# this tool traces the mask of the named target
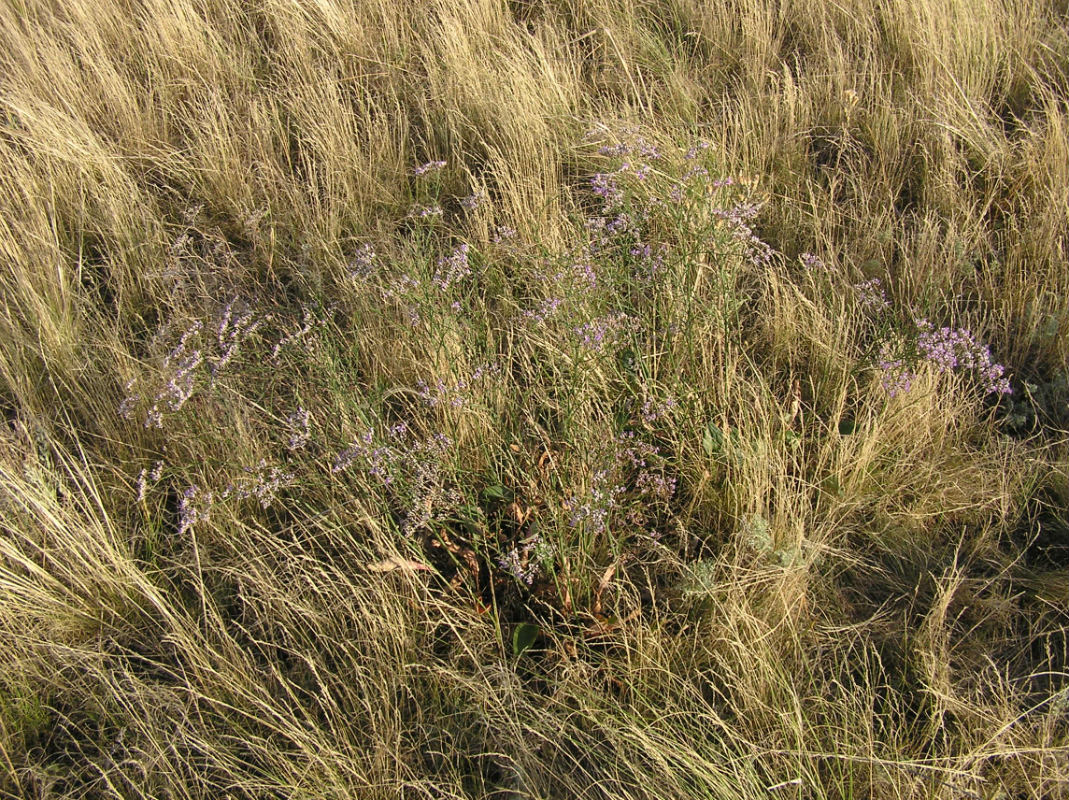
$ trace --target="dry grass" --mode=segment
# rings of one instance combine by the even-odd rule
[[[0,5],[0,710],[0,795],[5,797],[224,798],[1069,798],[1069,305],[1069,23],[1065,1],[443,0],[409,4],[367,0],[9,0]],[[893,345],[916,357],[914,315],[973,332],[1006,368],[1014,394],[985,396],[975,374],[918,365],[909,391],[889,394],[877,364]],[[611,220],[589,180],[631,161],[618,176],[633,225],[590,252],[589,219]],[[750,224],[768,252],[717,214],[743,214],[747,203],[763,204]],[[674,182],[697,163],[708,168],[673,202]],[[637,250],[665,246],[660,272]],[[858,286],[878,277],[886,305]],[[413,167],[438,159],[446,166],[415,177]]]

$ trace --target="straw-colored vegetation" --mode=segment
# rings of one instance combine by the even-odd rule
[[[1069,797],[1069,265],[1069,35],[1065,0],[70,0],[0,0],[0,794],[4,797],[213,798],[1063,798]]]

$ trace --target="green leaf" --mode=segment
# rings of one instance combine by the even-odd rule
[[[856,429],[856,422],[848,419],[841,419],[838,424],[838,432],[842,435],[850,435],[854,433]]]
[[[512,642],[513,651],[514,655],[519,656],[532,647],[540,633],[540,628],[536,625],[526,622],[518,624],[513,633]]]
[[[483,489],[483,494],[486,499],[504,501],[507,496],[507,488],[500,484],[494,484]]]
[[[707,455],[711,457],[720,452],[723,444],[723,435],[720,430],[714,423],[710,422],[706,427],[703,436],[703,447]]]

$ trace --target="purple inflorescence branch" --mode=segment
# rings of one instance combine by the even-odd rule
[[[209,491],[203,490],[198,486],[194,484],[187,487],[179,501],[179,521],[178,534],[183,534],[196,524],[208,521],[213,503],[213,494]]]
[[[219,355],[213,358],[210,369],[213,379],[229,364],[238,349],[239,345],[253,335],[263,322],[263,318],[257,318],[253,311],[245,305],[238,306],[239,301],[235,298],[226,305],[221,315],[216,331]]]
[[[296,451],[304,448],[310,440],[310,412],[302,407],[299,408],[287,416],[286,421],[289,432],[288,442],[287,446],[290,451]]]
[[[255,497],[263,509],[267,509],[275,500],[279,491],[293,482],[294,473],[285,472],[277,466],[268,467],[266,460],[262,459],[254,468],[243,468],[244,474],[226,488],[221,496],[225,499],[232,496],[239,500]]]
[[[439,290],[445,292],[452,286],[472,274],[469,258],[469,245],[463,242],[455,249],[451,255],[439,259],[432,281]]]

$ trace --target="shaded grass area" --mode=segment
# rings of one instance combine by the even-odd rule
[[[9,797],[1064,798],[1069,790],[1069,484],[1067,478],[1069,275],[1067,268],[1069,40],[1065,3],[625,2],[273,2],[25,2],[0,8],[0,298],[0,666],[0,793]]]

